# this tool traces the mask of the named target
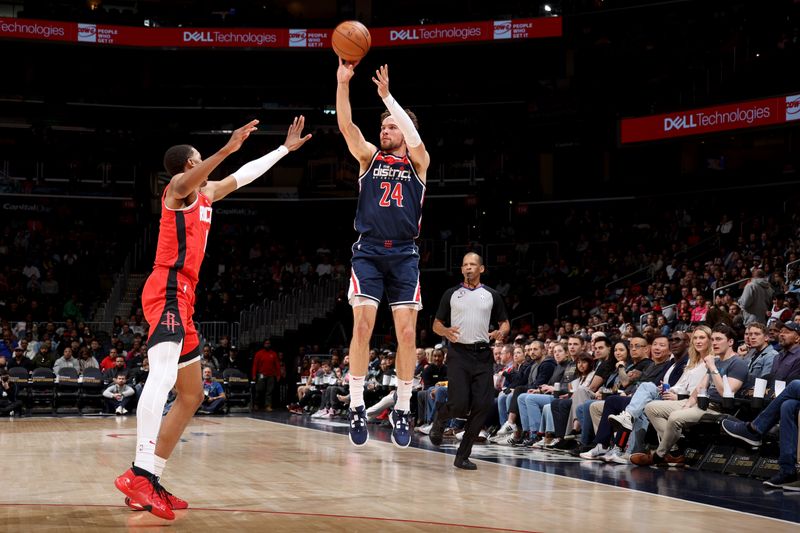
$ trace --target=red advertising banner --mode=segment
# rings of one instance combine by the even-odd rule
[[[331,29],[239,28],[153,28],[21,19],[0,19],[0,38],[25,39],[138,47],[203,48],[330,48]],[[383,47],[409,45],[558,37],[562,35],[562,20],[558,17],[537,18],[419,26],[371,28],[373,46]]]
[[[562,35],[562,18],[550,17],[544,18],[508,20],[420,26],[412,26],[392,28],[378,28],[370,29],[373,46],[392,46],[399,45],[468,42],[494,40],[521,39],[557,37]]]
[[[800,95],[790,95],[709,107],[673,113],[620,120],[620,135],[622,144],[666,139],[738,129],[751,128],[800,120]]]

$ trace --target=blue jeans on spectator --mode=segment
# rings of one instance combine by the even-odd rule
[[[207,412],[215,414],[221,411],[224,406],[225,400],[224,398],[220,398],[207,403],[205,401],[198,410],[199,411]]]
[[[499,421],[501,426],[505,424],[508,418],[508,414],[511,400],[513,395],[513,390],[507,394],[501,391],[497,398],[498,411],[499,417]]]
[[[594,436],[594,430],[591,418],[589,407],[591,404],[600,400],[588,400],[577,407],[576,412],[576,417],[580,422],[581,428],[580,443],[587,446],[592,440]]]
[[[520,420],[523,431],[535,432],[539,431],[542,409],[546,405],[553,401],[553,396],[548,394],[533,394],[523,393],[518,398],[518,404],[520,415]]]
[[[552,413],[551,406],[552,402],[543,405],[539,432],[544,433],[555,433],[555,426],[554,419]]]
[[[107,400],[107,407],[110,413],[114,413],[118,407],[126,408],[131,398],[132,397],[123,397],[120,401],[112,398]]]
[[[448,398],[447,393],[447,387],[440,386],[436,386],[431,387],[425,391],[427,402],[426,422],[431,423],[433,419],[433,416],[436,411],[436,403],[446,403]]]
[[[796,464],[798,440],[798,409],[800,409],[800,380],[795,380],[788,384],[782,393],[770,403],[752,423],[753,427],[760,433],[764,434],[768,431],[780,420],[780,448],[779,463],[782,474],[796,474]]]
[[[657,386],[651,382],[644,382],[639,384],[628,405],[625,409],[631,415],[634,420],[644,416],[644,409],[646,405],[652,401],[661,399]]]

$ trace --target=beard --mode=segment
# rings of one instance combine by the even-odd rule
[[[392,151],[398,149],[402,143],[395,143],[388,139],[381,139],[380,141],[381,149],[384,151]]]

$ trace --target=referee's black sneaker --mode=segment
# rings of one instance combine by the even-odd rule
[[[477,466],[467,458],[462,458],[457,455],[453,465],[457,468],[467,470],[477,470]]]

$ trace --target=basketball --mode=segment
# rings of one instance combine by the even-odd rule
[[[370,48],[371,44],[371,36],[366,26],[359,22],[354,20],[341,22],[334,30],[332,37],[332,46],[335,52],[343,61],[354,62],[361,60],[366,55]]]

